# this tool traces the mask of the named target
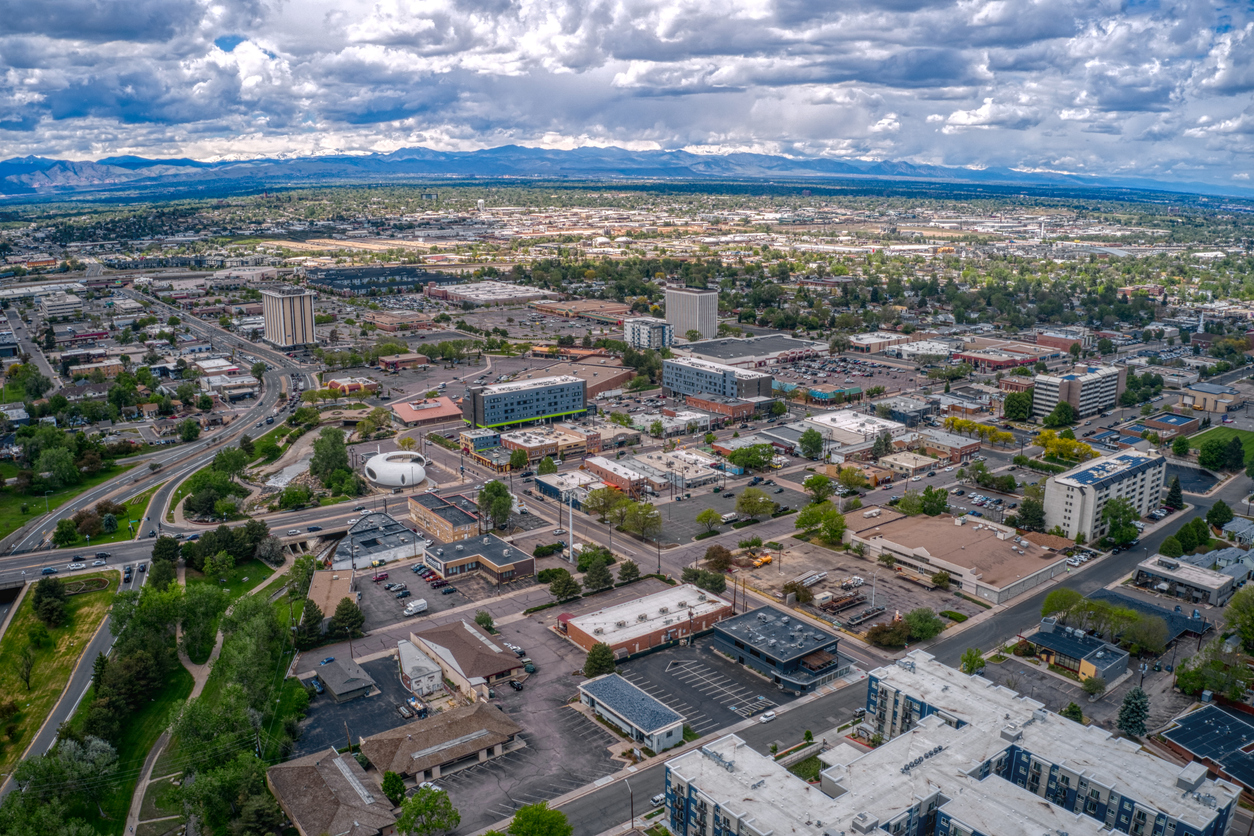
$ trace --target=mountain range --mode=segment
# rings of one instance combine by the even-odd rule
[[[559,150],[504,146],[468,152],[443,152],[416,146],[386,153],[236,160],[149,159],[131,156],[109,157],[94,161],[74,161],[30,156],[0,161],[0,197],[12,202],[76,196],[156,193],[192,195],[308,185],[428,181],[447,178],[520,179],[588,181],[624,180],[721,181],[790,180],[819,184],[825,181],[888,180],[1018,188],[1136,190],[1254,198],[1254,188],[1139,178],[993,168],[978,169],[898,162],[793,158],[749,153],[709,155],[678,151],[632,151],[614,147]]]

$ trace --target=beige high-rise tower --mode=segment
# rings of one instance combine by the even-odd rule
[[[316,336],[314,326],[313,293],[302,288],[287,286],[276,290],[266,289],[261,291],[263,298],[264,340],[277,347],[286,348],[294,346],[316,344]]]
[[[704,340],[717,336],[718,324],[718,291],[714,289],[706,289],[683,287],[667,287],[665,291],[666,321],[672,325],[674,337],[686,337],[688,331],[693,330],[698,331]]]

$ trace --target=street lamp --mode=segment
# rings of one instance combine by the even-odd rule
[[[45,491],[46,513],[50,513],[50,509],[48,499],[49,494],[53,491]]]

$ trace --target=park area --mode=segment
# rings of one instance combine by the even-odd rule
[[[78,576],[64,583],[65,597],[63,617],[58,626],[48,626],[37,616],[35,586],[28,587],[0,643],[0,658],[8,663],[0,667],[0,721],[4,734],[0,739],[0,772],[8,773],[18,761],[64,691],[77,662],[107,613],[117,589],[119,574],[116,570]]]
[[[1188,438],[1190,450],[1199,450],[1205,442],[1216,439],[1226,444],[1233,438],[1239,438],[1247,461],[1254,455],[1254,432],[1228,427],[1214,427],[1204,432]]]

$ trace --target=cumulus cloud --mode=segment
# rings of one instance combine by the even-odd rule
[[[795,0],[305,0],[299,4],[270,0],[43,0],[39,3],[0,0],[0,157],[30,153],[78,158],[119,154],[208,157],[384,151],[413,146],[465,150],[511,143],[558,148],[600,146],[889,159],[942,164],[1167,175],[1180,170],[1219,182],[1253,166],[1254,9],[1224,0],[1160,0],[1148,5],[1109,0],[849,0],[836,5]]]

